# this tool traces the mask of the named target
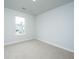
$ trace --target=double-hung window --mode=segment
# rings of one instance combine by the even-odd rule
[[[19,35],[24,35],[25,33],[25,18],[16,16],[15,18],[16,28],[16,34]]]

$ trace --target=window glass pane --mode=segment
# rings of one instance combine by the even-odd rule
[[[21,17],[19,17],[17,16],[15,20],[16,20],[16,34],[24,34],[24,33],[25,27],[24,29],[25,25],[24,27],[25,23],[25,19]]]

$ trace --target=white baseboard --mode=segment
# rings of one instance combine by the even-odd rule
[[[4,46],[13,45],[14,44],[23,42],[29,40],[33,40],[31,39],[21,39],[23,40],[11,41],[13,42],[4,43]]]
[[[37,39],[39,40],[50,45],[52,45],[59,48],[66,50],[66,51],[74,53],[74,50],[72,50],[68,49],[56,44],[49,42],[45,40],[43,40]]]

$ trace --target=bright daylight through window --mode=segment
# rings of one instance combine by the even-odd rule
[[[17,35],[21,35],[25,34],[25,19],[22,17],[18,17],[17,15],[15,19],[16,25],[16,33]]]

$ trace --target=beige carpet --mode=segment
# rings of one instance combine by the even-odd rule
[[[74,59],[74,55],[73,57],[74,54],[70,52],[63,50],[59,48],[57,48],[53,46],[49,45],[38,40],[30,40],[25,42],[24,42],[12,45],[6,46],[5,47],[5,52],[4,50],[5,54],[4,52],[5,56],[4,54],[4,59]]]

